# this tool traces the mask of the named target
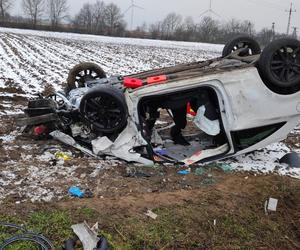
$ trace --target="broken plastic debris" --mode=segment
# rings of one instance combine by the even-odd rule
[[[269,211],[274,211],[274,213],[277,209],[278,200],[273,198],[270,198],[268,203],[268,207],[267,207]]]
[[[268,211],[276,212],[277,211],[278,199],[273,198],[269,198],[269,199],[265,201],[265,213],[268,214]]]
[[[84,197],[85,193],[78,187],[72,186],[74,187],[70,187],[68,191],[70,195],[75,197],[82,198]]]
[[[186,169],[188,170],[181,170],[177,172],[178,174],[182,175],[186,175],[190,174],[190,170]]]
[[[42,125],[35,127],[34,130],[34,135],[39,136],[44,135],[48,132],[48,128],[46,126]]]
[[[63,159],[65,161],[72,160],[72,156],[69,155],[63,152],[57,152],[56,154],[55,152],[55,157],[58,159]]]
[[[155,220],[155,219],[159,216],[150,210],[148,210],[146,214],[145,212],[145,215]]]

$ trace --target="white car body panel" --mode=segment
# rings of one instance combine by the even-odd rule
[[[188,79],[161,84],[150,85],[134,90],[126,90],[125,95],[131,118],[137,125],[139,122],[138,105],[142,98],[172,93],[185,90],[202,87],[209,87],[215,90],[218,97],[223,125],[229,142],[230,150],[223,158],[234,155],[246,153],[263,147],[286,138],[288,134],[296,125],[300,123],[300,92],[290,95],[280,95],[273,92],[267,88],[261,79],[256,67],[245,67],[247,68],[233,70],[220,73],[206,75]],[[270,136],[254,145],[241,151],[235,152],[230,132],[276,124],[286,121],[285,125]]]

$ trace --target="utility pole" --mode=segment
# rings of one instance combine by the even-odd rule
[[[275,40],[275,22],[273,22],[272,25],[272,41]]]
[[[293,10],[293,3],[291,3],[290,8],[291,9],[285,11],[289,13],[288,23],[287,30],[287,35],[289,35],[290,28],[291,22],[292,13],[297,11],[295,10]]]
[[[292,27],[293,29],[292,37],[296,39],[297,39],[297,29],[299,28],[295,27]]]
[[[252,36],[252,25],[250,21],[248,23],[248,29],[247,27],[249,35]]]

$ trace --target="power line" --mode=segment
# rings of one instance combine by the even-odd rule
[[[287,35],[289,35],[289,33],[291,22],[292,13],[297,11],[295,10],[293,10],[293,3],[291,3],[290,8],[291,9],[285,11],[289,13],[288,23],[287,28]]]

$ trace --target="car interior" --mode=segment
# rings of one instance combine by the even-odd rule
[[[217,95],[213,89],[208,87],[200,87],[184,91],[180,91],[170,94],[147,97],[142,98],[139,105],[140,125],[141,123],[143,137],[147,140],[149,145],[151,145],[151,152],[155,159],[161,159],[178,162],[189,162],[193,159],[196,161],[208,159],[227,153],[229,149],[228,141],[224,129],[220,113],[219,103]],[[175,132],[182,134],[184,141],[176,141],[176,135],[172,131],[176,125],[179,129]]]

